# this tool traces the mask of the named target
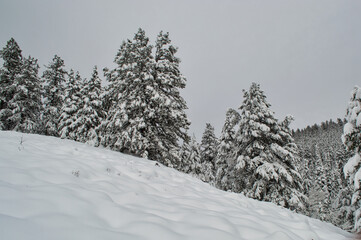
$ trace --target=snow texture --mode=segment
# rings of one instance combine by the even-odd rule
[[[231,193],[218,190],[190,176],[151,161],[126,155],[101,148],[95,148],[88,145],[58,138],[1,131],[0,139],[0,239],[34,240],[45,239],[59,240],[74,239],[80,240],[119,239],[135,240],[146,239],[179,239],[266,240],[344,240],[352,237],[350,234],[332,225],[297,214],[270,203],[260,202],[246,198],[240,194]]]
[[[360,164],[361,158],[359,154],[355,154],[354,156],[350,158],[344,167],[344,171],[345,177],[351,176],[349,175],[354,172],[355,172],[357,166]]]

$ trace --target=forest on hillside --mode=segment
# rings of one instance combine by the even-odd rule
[[[40,68],[35,58],[22,56],[22,50],[14,39],[10,39],[0,52],[3,64],[0,70],[0,129],[6,131],[15,131],[53,136],[90,144],[96,147],[101,146],[117,151],[157,161],[162,164],[192,175],[220,189],[243,194],[248,197],[262,201],[272,202],[278,205],[321,220],[329,222],[349,231],[356,231],[360,230],[359,183],[361,175],[357,170],[360,166],[361,159],[359,155],[361,117],[361,90],[355,87],[345,119],[331,120],[295,131],[289,128],[294,117],[288,116],[282,120],[277,119],[265,94],[258,83],[251,83],[249,90],[244,90],[239,109],[226,109],[224,125],[220,137],[215,136],[213,125],[207,122],[202,138],[199,142],[188,134],[190,123],[186,113],[187,105],[180,92],[186,85],[186,79],[179,70],[180,59],[176,56],[178,48],[172,45],[169,33],[160,32],[153,46],[143,30],[139,29],[134,38],[123,41],[114,59],[115,69],[103,69],[104,78],[102,80],[96,65],[89,78],[84,78],[73,69],[67,70],[61,57],[56,54],[46,67],[43,73],[39,73]],[[105,87],[103,81],[108,83]]]

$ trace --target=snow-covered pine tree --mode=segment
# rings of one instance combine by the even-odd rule
[[[311,217],[319,219],[324,221],[328,219],[330,207],[329,198],[330,194],[327,187],[327,181],[324,163],[322,155],[319,148],[317,144],[314,147],[315,156],[313,160],[314,164],[312,173],[313,179],[312,184],[309,191],[309,209]]]
[[[295,167],[293,162],[295,158],[294,153],[287,148],[290,143],[285,141],[283,134],[285,128],[276,119],[273,112],[270,109],[270,104],[266,101],[266,97],[258,84],[253,82],[248,92],[244,90],[244,100],[240,108],[241,114],[240,128],[237,134],[236,146],[237,168],[239,174],[237,179],[239,188],[243,191],[246,196],[260,200],[272,202],[290,209],[303,209],[304,205],[305,197],[302,193],[302,180],[300,175]]]
[[[155,160],[170,166],[178,164],[177,151],[179,138],[186,138],[185,131],[189,124],[184,113],[185,106],[185,102],[179,95],[179,88],[184,87],[184,79],[177,68],[177,59],[171,54],[174,54],[173,48],[164,43],[157,42],[157,63],[152,56],[152,48],[143,30],[139,29],[132,41],[123,42],[114,62],[118,65],[116,69],[106,72],[106,76],[109,83],[107,101],[110,106],[108,116],[102,127],[104,131],[102,138],[102,144],[113,149],[137,155]]]
[[[180,151],[180,155],[181,163],[178,167],[178,170],[191,174],[199,178],[201,178],[202,174],[202,167],[201,160],[200,147],[194,135],[193,136],[190,140],[191,141],[184,141],[182,147]]]
[[[63,105],[65,90],[65,85],[67,74],[66,70],[64,68],[64,62],[59,56],[55,55],[51,63],[50,62],[43,74],[43,81],[44,99],[45,107],[43,116],[44,130],[44,134],[52,136],[59,136],[59,131],[58,126],[60,114],[60,111]]]
[[[100,126],[102,122],[106,115],[103,109],[102,99],[101,99],[103,92],[101,84],[101,80],[98,75],[98,71],[96,65],[93,70],[92,76],[89,81],[85,81],[83,89],[81,90],[82,100],[82,106],[79,110],[77,114],[77,120],[80,124],[76,131],[78,141],[87,143],[94,146],[99,146],[100,142]]]
[[[348,161],[344,167],[344,171],[345,177],[348,177],[350,181],[350,184],[353,184],[353,191],[352,204],[357,209],[354,214],[355,220],[354,230],[360,233],[361,229],[361,166],[361,88],[356,85],[351,94],[351,98],[348,105],[346,116],[347,123],[344,125],[344,129],[342,137],[342,141],[346,148],[354,154]]]
[[[20,73],[15,78],[15,84],[14,82],[16,88],[13,96],[8,103],[8,105],[11,110],[11,115],[9,119],[13,126],[13,130],[28,133],[34,133],[39,132],[39,128],[41,109],[42,104],[41,101],[41,83],[40,79],[38,75],[39,65],[37,64],[37,60],[29,56],[29,57],[24,59],[23,65]]]
[[[191,168],[192,166],[192,162],[190,158],[191,153],[191,149],[190,144],[188,141],[184,141],[179,151],[179,159],[181,160],[179,164],[176,167],[177,170],[182,172],[190,174],[192,170]]]
[[[0,69],[0,130],[12,130],[14,127],[13,123],[10,122],[9,118],[11,115],[11,110],[8,104],[13,97],[16,91],[15,80],[21,72],[22,67],[23,63],[22,52],[19,46],[15,40],[12,37],[7,43],[7,44],[0,52],[0,56],[3,60],[3,65]]]
[[[179,152],[180,163],[177,167],[178,170],[183,172],[197,176],[200,174],[201,169],[201,165],[200,154],[199,145],[196,140],[195,136],[193,134],[193,137],[188,141],[184,141],[182,146]]]
[[[214,128],[210,123],[206,123],[206,127],[202,137],[201,146],[200,144],[201,161],[203,170],[202,171],[203,176],[201,179],[206,182],[214,182],[215,176],[215,158],[217,154],[218,141],[216,137],[214,132]]]
[[[78,129],[82,126],[82,122],[79,121],[78,112],[83,106],[82,99],[82,93],[81,91],[84,84],[78,72],[76,73],[71,69],[69,74],[69,78],[66,85],[65,90],[64,101],[60,113],[59,124],[58,122],[59,135],[61,138],[65,138],[78,141]]]
[[[233,156],[235,147],[236,127],[238,125],[240,118],[239,113],[235,110],[230,108],[227,112],[225,122],[223,126],[219,142],[216,159],[215,165],[216,173],[215,179],[216,185],[219,189],[226,190],[231,189],[230,181],[231,181],[229,173],[231,173],[234,166]]]
[[[155,48],[155,66],[153,72],[154,81],[151,85],[147,86],[147,94],[150,99],[151,109],[155,114],[150,113],[148,121],[153,125],[151,131],[155,134],[152,135],[150,157],[161,161],[165,163],[169,162],[173,165],[178,165],[179,160],[175,156],[169,153],[175,152],[179,149],[178,140],[188,141],[188,137],[187,133],[190,123],[185,112],[187,106],[185,101],[180,94],[180,90],[185,88],[186,80],[179,70],[180,59],[175,56],[177,52],[177,48],[172,45],[169,37],[169,33],[160,32],[157,38]],[[162,159],[167,159],[166,161]]]
[[[347,185],[340,189],[338,193],[333,200],[332,204],[332,208],[330,212],[330,219],[333,224],[340,227],[345,230],[350,231],[354,229],[355,222],[354,213],[357,209],[355,205],[352,204],[352,198],[353,186],[349,185]]]
[[[127,153],[129,153],[148,158],[150,142],[148,128],[146,120],[149,114],[155,114],[150,107],[147,101],[146,90],[148,84],[153,81],[152,70],[154,67],[154,60],[151,54],[152,50],[152,46],[148,44],[149,40],[141,28],[135,35],[133,41],[129,40],[123,42],[118,52],[114,61],[117,65],[116,69],[106,72],[107,81],[110,83],[108,89],[108,101],[110,105],[107,118],[102,127],[103,131],[102,142],[103,145],[112,149]]]

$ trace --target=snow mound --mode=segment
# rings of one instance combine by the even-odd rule
[[[170,240],[174,239],[235,240],[342,240],[352,238],[350,234],[332,225],[297,214],[269,203],[264,203],[248,199],[239,194],[223,192],[187,175],[178,172],[151,161],[126,155],[101,148],[96,148],[72,141],[42,136],[0,131],[0,239],[34,240],[45,239],[59,240],[74,239],[78,240],[121,239],[138,240],[143,239]]]

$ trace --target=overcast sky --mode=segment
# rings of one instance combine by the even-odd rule
[[[215,126],[218,137],[225,118],[225,113],[228,108],[239,108],[243,98],[242,89],[248,89],[252,82],[260,83],[277,118],[282,119],[289,113],[295,117],[292,128],[302,128],[308,125],[344,116],[352,88],[356,85],[361,85],[361,0],[265,0],[261,1],[255,0],[181,0],[156,1],[150,0],[139,1],[133,0],[112,1],[68,0],[0,0],[0,49],[12,36],[18,42],[25,56],[30,55],[38,59],[43,71],[56,53],[64,59],[66,67],[80,71],[81,75],[88,78],[91,74],[93,66],[114,68],[113,60],[123,40],[132,39],[139,27],[143,28],[153,44],[159,31],[169,32],[173,44],[179,47],[178,56],[182,59],[181,70],[187,79],[187,87],[182,93],[188,105],[188,116],[192,123],[190,133],[195,132],[199,141],[207,121]]]

